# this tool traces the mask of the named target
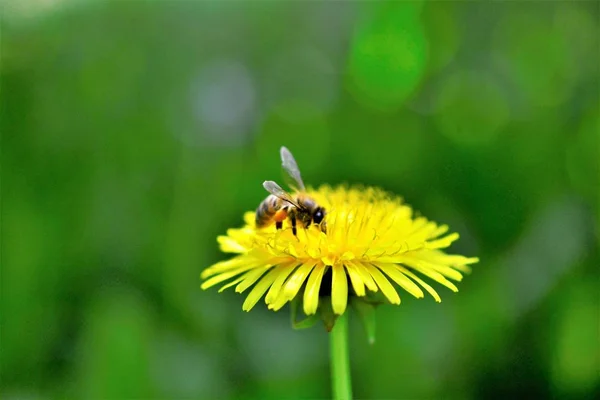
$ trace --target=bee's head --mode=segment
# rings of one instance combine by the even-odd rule
[[[312,218],[313,218],[313,222],[316,224],[320,224],[323,220],[325,216],[326,213],[324,208],[319,206],[314,210]]]

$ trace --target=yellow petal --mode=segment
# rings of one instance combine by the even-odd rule
[[[411,233],[411,235],[416,236],[424,237],[427,238],[431,237],[433,232],[437,229],[437,225],[435,223],[431,222],[427,222],[427,223]]]
[[[255,264],[248,264],[233,270],[216,275],[202,283],[201,289],[205,289],[231,278],[236,276],[246,271],[253,269],[257,267]]]
[[[397,264],[374,263],[374,264],[405,290],[417,298],[423,298],[424,294],[422,290],[412,281],[399,270]]]
[[[249,272],[247,277],[240,283],[236,286],[235,291],[241,293],[244,291],[256,282],[268,269],[272,268],[272,265],[268,265]]]
[[[376,268],[372,265],[367,263],[364,264],[368,271],[374,279],[377,284],[382,291],[382,292],[386,297],[392,304],[400,304],[400,298],[397,293],[393,286],[385,276]]]
[[[431,270],[431,269],[419,267],[417,266],[412,268],[418,271],[424,275],[445,286],[454,292],[458,292],[458,289],[455,284],[451,282],[438,272]]]
[[[345,267],[350,278],[352,285],[353,289],[357,296],[365,296],[365,286],[360,276],[354,267],[350,265],[346,264]]]
[[[424,228],[428,222],[426,218],[422,217],[418,217],[413,220],[411,234],[419,233],[418,232],[418,231]]]
[[[243,218],[245,223],[250,226],[253,227],[254,227],[255,223],[255,216],[256,216],[255,212],[251,212],[245,212]]]
[[[443,275],[449,278],[459,282],[462,281],[463,276],[462,275],[459,271],[448,266],[443,265],[429,264],[425,264],[424,267],[430,267],[441,273]]]
[[[430,249],[434,249],[443,248],[450,246],[451,243],[455,241],[459,238],[459,234],[458,233],[454,233],[443,237],[443,238],[427,242],[426,244],[426,248]]]
[[[294,298],[302,286],[307,277],[315,266],[316,262],[311,260],[307,262],[302,265],[293,273],[285,284],[284,289],[284,295],[286,299],[290,300]]]
[[[275,280],[280,273],[282,272],[283,266],[278,266],[267,273],[254,287],[250,292],[246,298],[243,304],[242,309],[245,311],[250,311],[259,300],[269,287]]]
[[[434,238],[439,236],[447,232],[449,228],[448,225],[442,225],[438,227],[437,228],[437,229],[431,233],[431,237]]]
[[[321,260],[325,265],[333,265],[335,263],[335,259],[334,259],[329,256],[324,256],[326,257],[322,257]]]
[[[403,273],[414,280],[418,283],[433,297],[434,297],[435,301],[439,303],[441,302],[441,298],[433,288],[413,273],[404,267],[402,266],[398,266],[398,269]]]
[[[436,271],[444,276],[452,279],[456,281],[462,281],[462,276],[460,272],[446,265],[434,263],[422,260],[419,256],[416,255],[412,257],[404,257],[401,262],[413,265],[417,268],[428,269],[432,271]]]
[[[434,280],[439,283],[447,287],[453,291],[458,293],[458,288],[451,282],[446,279],[443,275],[436,271],[430,268],[424,266],[419,262],[412,260],[405,260],[404,264]]]
[[[277,311],[283,307],[289,300],[286,297],[284,292],[280,291],[278,297],[273,301],[268,304],[268,309],[275,311]]]
[[[467,265],[476,263],[480,260],[476,257],[469,258],[459,255],[448,255],[439,250],[427,250],[429,251],[424,251],[419,254],[419,259],[427,261],[432,264],[448,266],[464,273],[471,273],[471,268]],[[439,272],[451,278],[453,273],[451,271],[447,274],[442,271]],[[452,279],[459,280],[456,276]]]
[[[304,293],[304,311],[306,315],[311,315],[316,313],[318,307],[319,299],[319,292],[321,284],[322,278],[326,269],[326,267],[321,263],[316,265],[308,279],[308,281]]]
[[[248,272],[246,272],[246,273],[232,281],[221,287],[218,291],[220,293],[229,288],[236,285],[243,280],[248,276]]]
[[[242,253],[248,251],[245,247],[235,240],[228,236],[218,236],[217,240],[220,246],[221,251],[225,252],[234,253]]]
[[[295,243],[290,243],[287,249],[289,254],[295,258],[299,257],[298,256],[298,254],[296,250]]]
[[[244,228],[235,229],[237,228],[231,228],[227,230],[227,236],[241,244],[250,244],[250,240],[255,237],[252,229]]]
[[[268,304],[274,302],[278,297],[285,282],[287,277],[291,274],[298,265],[298,261],[294,261],[289,263],[284,264],[282,269],[271,286],[265,298],[265,302]]]
[[[347,277],[343,265],[337,264],[332,266],[332,307],[335,314],[341,315],[345,311],[347,304],[348,296],[348,292]]]
[[[243,265],[256,265],[256,260],[243,256],[238,256],[224,261],[219,262],[204,270],[201,274],[201,278],[205,279],[212,275],[230,270],[235,269]]]
[[[468,274],[472,272],[472,268],[468,265],[462,265],[458,264],[460,265],[454,265],[453,267],[466,274]]]
[[[309,257],[314,259],[319,258],[320,254],[320,249],[317,247],[308,246],[306,250]]]
[[[215,285],[222,290],[233,287],[239,292],[248,291],[243,307],[246,311],[263,299],[270,309],[280,309],[292,299],[306,300],[303,311],[314,314],[319,308],[319,293],[327,268],[331,268],[331,284],[328,277],[326,285],[331,285],[331,303],[332,311],[337,315],[348,309],[348,294],[363,296],[380,290],[390,303],[400,303],[399,287],[418,298],[429,292],[437,302],[441,300],[437,292],[426,283],[434,280],[456,292],[454,281],[461,280],[463,276],[478,259],[448,254],[443,250],[459,237],[443,225],[415,215],[410,207],[404,204],[401,198],[376,188],[325,187],[315,190],[308,188],[306,193],[327,210],[327,234],[316,226],[298,230],[297,235],[292,234],[289,220],[284,221],[284,229],[277,231],[273,225],[262,230],[255,227],[255,211],[245,212],[242,226],[225,230],[226,234],[217,238],[221,251],[235,253],[231,259],[212,265],[201,273],[204,288]]]
[[[378,288],[375,282],[372,277],[369,273],[364,263],[358,262],[347,262],[349,266],[353,267],[360,277],[362,281],[367,288],[373,292],[377,292]]]

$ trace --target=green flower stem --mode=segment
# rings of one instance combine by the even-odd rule
[[[351,400],[352,394],[348,345],[348,321],[347,317],[348,311],[346,311],[338,318],[330,334],[330,351],[331,373],[333,398],[337,400]]]

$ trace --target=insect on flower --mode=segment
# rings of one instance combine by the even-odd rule
[[[312,222],[317,224],[323,232],[326,232],[326,225],[323,220],[325,216],[325,209],[317,204],[312,198],[304,193],[305,189],[298,166],[294,158],[287,148],[282,147],[281,152],[282,166],[293,182],[291,185],[295,191],[295,195],[293,196],[286,192],[275,181],[264,181],[263,186],[270,194],[259,206],[256,212],[255,225],[260,228],[271,225],[274,221],[277,229],[282,229],[283,221],[288,217],[292,227],[292,233],[297,236],[297,222],[299,221],[303,228],[308,228]]]
[[[444,253],[443,249],[448,247],[460,236],[456,233],[447,234],[448,226],[437,224],[422,217],[415,217],[411,208],[398,197],[374,187],[325,186],[315,189],[304,186],[297,163],[289,151],[281,148],[282,167],[291,178],[293,193],[288,193],[273,181],[266,181],[263,185],[270,194],[259,206],[256,212],[248,211],[244,216],[244,227],[228,230],[226,234],[217,238],[221,251],[234,254],[233,258],[215,264],[202,272],[202,290],[224,282],[221,291],[235,285],[235,291],[241,293],[252,287],[242,307],[247,312],[263,297],[269,309],[277,311],[290,301],[300,301],[306,315],[313,315],[325,304],[336,315],[344,314],[349,298],[370,299],[379,296],[386,302],[400,304],[399,287],[417,298],[424,298],[423,288],[439,303],[441,299],[436,290],[421,278],[426,277],[456,292],[457,288],[452,281],[460,281],[463,273],[470,272],[469,264],[478,262],[478,258]],[[331,303],[320,302],[326,299]]]

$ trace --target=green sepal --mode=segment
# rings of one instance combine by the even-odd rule
[[[291,302],[291,318],[292,328],[296,330],[300,330],[310,328],[315,325],[315,323],[319,320],[319,316],[315,314],[307,317],[299,321],[296,320],[297,314],[297,310],[300,302],[295,297]]]
[[[321,318],[327,331],[330,332],[333,328],[338,317],[333,311],[331,301],[331,297],[320,297],[319,313]]]
[[[367,337],[368,342],[371,346],[375,343],[376,325],[376,321],[375,308],[377,304],[362,300],[353,296],[351,299],[351,305],[356,312],[365,330]]]

